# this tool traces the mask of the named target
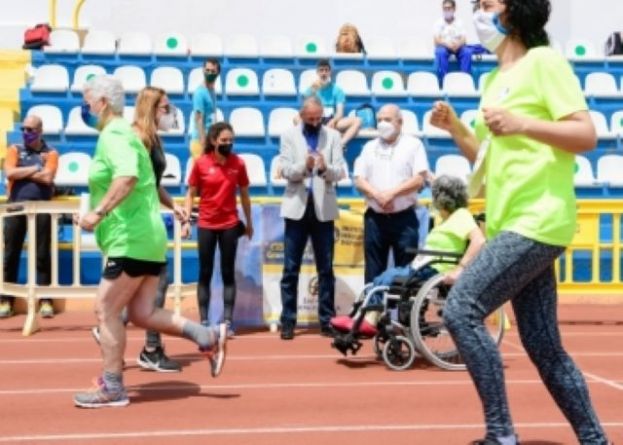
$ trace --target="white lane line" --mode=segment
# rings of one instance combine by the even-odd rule
[[[460,424],[419,424],[409,425],[405,424],[389,425],[323,425],[304,427],[274,426],[276,427],[254,428],[188,429],[173,430],[117,432],[113,433],[82,433],[70,434],[10,436],[0,437],[0,443],[11,443],[32,441],[41,442],[64,441],[105,440],[135,439],[140,438],[204,436],[247,436],[277,434],[287,435],[317,433],[393,432],[406,431],[442,431],[483,429],[483,424],[477,423],[473,424],[464,423]],[[543,422],[541,423],[518,423],[514,425],[519,429],[569,429],[568,423],[554,422]],[[623,422],[609,422],[602,425],[609,428],[623,428]]]
[[[586,377],[595,381],[606,385],[621,391],[623,391],[623,384],[621,384],[615,381],[601,377],[595,374],[587,372],[583,372],[583,373]]]
[[[242,362],[249,361],[280,361],[303,360],[346,360],[355,362],[362,361],[376,361],[375,355],[361,355],[345,357],[335,354],[307,354],[305,355],[280,355],[234,356],[226,358],[229,361],[238,361]],[[0,366],[5,365],[24,365],[75,364],[84,364],[101,363],[101,358],[95,358],[68,357],[64,358],[41,358],[19,359],[0,359]],[[581,352],[567,351],[572,357],[600,357],[604,358],[623,357],[623,352]],[[509,352],[501,354],[504,357],[526,357],[526,352]],[[128,357],[124,359],[129,363],[135,363],[135,357]],[[508,343],[508,346],[512,347],[515,345]],[[201,356],[197,354],[197,360]],[[173,353],[172,357],[176,357]]]
[[[170,392],[177,391],[181,392],[198,391],[234,390],[301,389],[349,388],[390,387],[451,386],[473,386],[472,380],[466,377],[465,379],[445,380],[412,380],[388,381],[342,382],[333,382],[281,383],[250,383],[215,385],[196,385],[191,388],[187,385],[145,386],[128,386],[128,390],[134,392]],[[71,393],[84,390],[84,387],[77,388],[60,388],[12,389],[0,390],[0,396],[31,395],[39,396],[43,394],[60,394]],[[538,379],[510,379],[505,382],[509,385],[542,385],[542,381]],[[618,383],[610,382],[615,385]]]
[[[62,343],[85,342],[94,342],[89,332],[85,331],[84,335],[79,337],[48,337],[48,333],[44,332],[37,334],[33,337],[6,338],[4,339],[0,338],[0,344],[7,343],[17,343],[21,344],[38,343]],[[623,336],[623,330],[607,332],[592,332],[588,331],[576,332],[565,332],[563,329],[562,337],[618,337]],[[275,339],[279,339],[278,335],[269,333],[263,334],[243,334],[237,335],[235,342],[241,341]],[[326,340],[313,333],[307,334],[304,330],[303,333],[296,337],[296,341],[305,340],[313,340],[317,341]],[[127,337],[127,341],[134,342],[144,342],[145,336],[136,336],[132,335]],[[175,342],[180,341],[186,342],[187,340],[175,337],[167,336],[167,342],[171,341]],[[505,333],[504,338],[511,337],[518,337],[516,330]],[[40,337],[45,335],[45,338]]]

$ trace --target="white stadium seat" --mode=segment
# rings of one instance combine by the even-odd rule
[[[365,46],[368,60],[394,60],[398,59],[398,53],[393,41],[389,38],[385,37],[374,38],[366,39]]]
[[[119,42],[118,51],[118,55],[139,56],[146,56],[151,55],[153,50],[151,38],[148,34],[140,32],[128,32],[121,35]]]
[[[616,139],[617,135],[609,130],[607,121],[603,113],[599,111],[591,110],[589,112],[597,133],[597,137],[600,139]]]
[[[598,159],[597,168],[597,181],[612,187],[623,187],[623,175],[620,174],[623,170],[623,156],[619,155],[603,155]]]
[[[442,93],[439,88],[438,80],[436,75],[430,72],[418,71],[410,74],[407,80],[407,91],[410,96],[421,97],[441,97]]]
[[[255,58],[259,57],[259,50],[257,41],[254,36],[246,34],[235,34],[224,40],[224,54],[226,57],[239,58]]]
[[[81,107],[77,106],[72,108],[69,113],[65,130],[65,136],[95,136],[98,134],[97,130],[93,128],[86,125],[83,120],[81,114]]]
[[[437,159],[435,167],[435,176],[447,175],[459,178],[467,183],[469,175],[471,174],[471,167],[469,161],[463,155],[442,155]]]
[[[623,137],[623,110],[621,110],[613,113],[611,119],[611,132],[619,137],[619,138]]]
[[[416,114],[410,110],[401,109],[401,113],[403,121],[402,129],[403,133],[415,136],[420,136],[421,133]]]
[[[470,74],[462,72],[450,72],[443,78],[443,92],[450,97],[477,97],[480,95],[476,90],[472,76]]]
[[[301,95],[315,82],[318,77],[315,69],[308,69],[301,72],[299,76],[298,90]]]
[[[295,45],[294,52],[294,56],[301,58],[315,58],[326,57],[328,53],[326,44],[323,38],[318,36],[303,36],[298,39]]]
[[[262,79],[262,91],[265,96],[296,96],[297,93],[294,76],[290,70],[284,69],[276,68],[274,69],[270,69],[265,72]]]
[[[279,155],[272,157],[269,174],[270,176],[270,181],[273,186],[284,187],[288,182],[280,175],[279,166]]]
[[[263,159],[259,155],[246,153],[238,154],[243,160],[245,164],[251,187],[263,187],[267,186],[267,182],[265,166]]]
[[[598,185],[595,177],[593,171],[590,161],[584,156],[576,155],[575,161],[576,163],[576,170],[574,176],[574,185],[577,187],[593,187]]]
[[[618,98],[622,96],[621,92],[619,91],[615,77],[611,74],[606,72],[593,72],[586,75],[584,92],[586,96],[591,97],[614,98]]]
[[[184,92],[184,80],[182,71],[175,67],[157,67],[152,72],[150,80],[150,86],[161,88],[168,94],[182,95]]]
[[[573,39],[568,41],[565,48],[565,54],[568,59],[572,61],[603,61],[605,56],[597,51],[592,41],[581,39]]]
[[[50,33],[50,46],[44,46],[44,52],[49,53],[78,53],[80,50],[80,45],[78,36],[76,32],[72,30],[56,29]]]
[[[28,116],[33,115],[37,116],[41,118],[43,129],[43,135],[56,135],[60,134],[64,127],[62,113],[60,109],[56,106],[50,105],[35,105],[30,108],[27,113]]]
[[[161,180],[161,185],[166,186],[180,186],[182,178],[181,165],[180,161],[178,157],[174,155],[169,153],[165,153],[166,167]]]
[[[97,65],[81,65],[76,69],[70,89],[73,92],[79,93],[83,91],[84,84],[94,76],[106,74],[104,67]]]
[[[405,97],[407,93],[404,86],[404,82],[401,74],[395,71],[381,71],[374,73],[372,79],[372,94],[383,97]]]
[[[191,55],[198,57],[214,57],[218,58],[223,56],[223,43],[220,35],[205,33],[193,35],[190,45],[190,49]]]
[[[461,121],[463,122],[466,127],[473,131],[474,131],[475,121],[476,118],[478,113],[478,110],[474,109],[470,109],[463,112],[460,117]]]
[[[290,128],[294,126],[294,119],[298,114],[298,109],[282,107],[280,108],[275,108],[270,112],[268,122],[268,135],[271,137],[279,137]]]
[[[363,72],[356,70],[342,70],[337,74],[335,82],[344,92],[348,96],[369,96],[371,93],[368,87],[366,77]]]
[[[54,182],[58,186],[88,186],[88,176],[91,159],[89,155],[81,152],[69,152],[60,155],[58,167]]]
[[[112,55],[116,53],[117,42],[115,36],[110,31],[94,30],[90,30],[85,37],[82,49],[82,54],[93,55]]]
[[[137,93],[146,86],[146,77],[142,67],[131,65],[125,65],[115,68],[113,75],[120,80],[126,93]]]
[[[245,68],[234,68],[227,72],[225,83],[225,91],[227,95],[238,96],[259,96],[259,85],[257,75],[253,70]]]
[[[51,64],[49,65],[43,65],[36,69],[33,81],[30,87],[32,92],[52,92],[57,93],[66,92],[69,87],[69,75],[67,70],[63,65]]]
[[[262,58],[277,58],[292,59],[294,52],[291,40],[288,36],[278,35],[274,35],[270,36],[266,36],[261,40],[259,53]]]
[[[177,33],[168,33],[166,34],[160,35],[155,39],[154,48],[154,53],[156,56],[175,57],[186,57],[189,52],[188,43],[186,38],[184,35]]]
[[[242,107],[233,109],[229,118],[229,122],[232,126],[237,137],[265,137],[265,131],[262,114],[259,109],[248,107]]]
[[[126,105],[124,107],[122,115],[128,122],[132,123],[134,120],[135,111],[135,107]]]

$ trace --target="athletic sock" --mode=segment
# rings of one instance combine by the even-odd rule
[[[189,320],[184,323],[182,330],[182,336],[194,342],[202,349],[210,349],[215,343],[217,339],[216,334],[212,328]]]
[[[517,445],[517,439],[515,435],[513,435],[515,434],[503,437],[497,437],[497,441],[502,445]]]
[[[117,374],[112,372],[104,371],[103,375],[103,379],[106,387],[110,392],[118,392],[123,390],[123,377],[122,373]]]

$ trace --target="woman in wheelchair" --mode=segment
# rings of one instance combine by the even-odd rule
[[[380,289],[370,294],[362,310],[355,310],[353,314],[334,317],[330,323],[338,332],[356,334],[361,337],[374,337],[378,332],[377,326],[385,307],[383,300],[386,288],[419,288],[425,281],[439,274],[444,274],[443,283],[450,285],[458,278],[464,268],[478,252],[485,242],[483,234],[472,215],[467,209],[468,200],[466,186],[462,180],[453,176],[442,175],[432,182],[432,204],[438,211],[442,222],[433,228],[426,238],[425,250],[419,252],[410,266],[390,268],[377,277],[366,288],[372,287]],[[356,324],[358,317],[362,319]]]

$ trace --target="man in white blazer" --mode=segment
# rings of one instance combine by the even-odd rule
[[[285,132],[281,137],[279,164],[281,174],[287,182],[281,208],[281,215],[285,220],[284,245],[284,267],[281,282],[281,298],[283,307],[280,319],[282,339],[289,340],[293,338],[297,319],[298,285],[301,264],[305,247],[309,238],[311,239],[319,282],[318,312],[322,335],[331,335],[330,319],[335,315],[334,300],[335,279],[333,271],[334,239],[334,221],[338,216],[338,210],[335,184],[344,176],[344,162],[339,133],[335,130],[322,125],[323,109],[321,102],[315,97],[310,97],[304,100],[300,113],[301,123]]]

